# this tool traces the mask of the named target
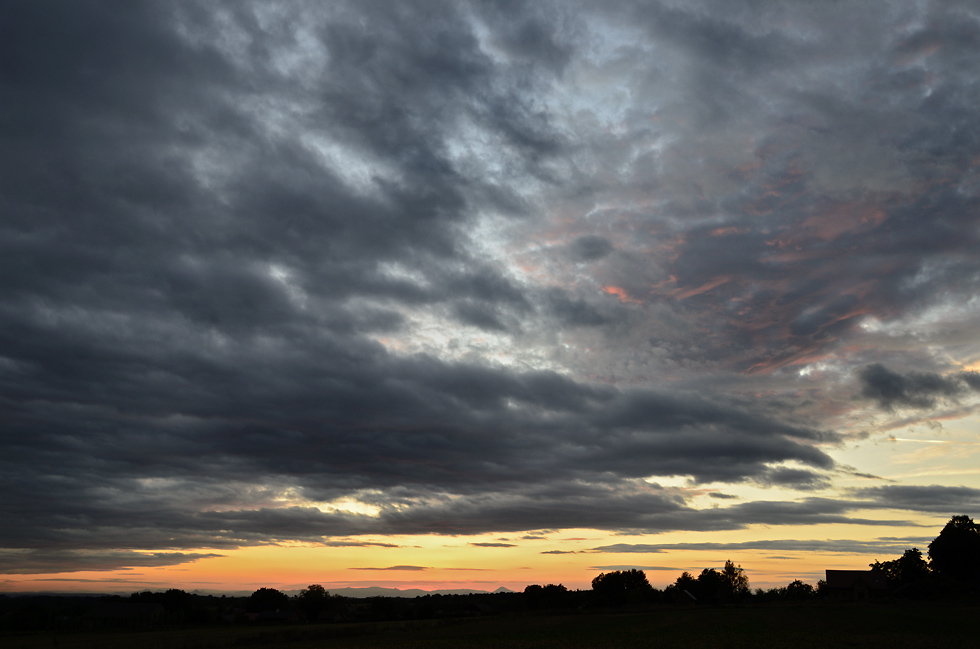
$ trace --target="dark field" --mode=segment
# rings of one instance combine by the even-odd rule
[[[660,608],[630,613],[587,613],[564,615],[516,615],[448,620],[359,624],[294,625],[271,627],[233,626],[174,630],[79,632],[56,634],[50,632],[0,636],[0,647],[7,649],[31,648],[184,649],[239,647],[328,648],[393,648],[540,647],[544,648],[589,647],[629,648],[636,647],[820,647],[879,647],[893,649],[908,647],[979,647],[980,643],[976,625],[978,604],[909,604],[833,605],[786,607],[680,609]]]

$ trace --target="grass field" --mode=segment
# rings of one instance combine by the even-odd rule
[[[565,615],[532,615],[364,624],[300,625],[262,628],[236,626],[177,630],[47,633],[0,636],[2,649],[215,649],[261,647],[297,649],[318,648],[467,648],[506,647],[567,648],[588,647],[626,649],[637,647],[711,647],[794,648],[877,647],[895,649],[911,647],[980,648],[976,622],[980,607],[975,604],[876,604],[792,607],[679,609],[664,608],[632,613],[588,613]]]

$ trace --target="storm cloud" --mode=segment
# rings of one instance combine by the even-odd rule
[[[576,528],[647,532],[742,529],[750,525],[887,524],[859,516],[864,506],[822,495],[840,473],[834,450],[865,434],[847,415],[865,406],[926,409],[976,398],[980,381],[966,366],[980,356],[976,331],[980,200],[979,15],[967,3],[781,4],[746,11],[742,3],[514,3],[80,2],[7,2],[0,7],[0,233],[0,572],[108,569],[190,562],[230,548],[286,542],[390,546],[380,535],[509,533]],[[908,485],[869,487],[858,501],[939,513],[938,495],[975,507],[975,494]],[[784,490],[794,499],[744,502],[724,496],[733,484]],[[669,478],[709,490],[721,508],[701,509],[691,491],[667,486]]]
[[[966,372],[951,376],[945,376],[932,372],[911,372],[905,375],[893,371],[881,364],[873,364],[862,369],[858,374],[862,384],[862,396],[874,400],[883,408],[892,408],[899,406],[918,408],[933,408],[939,400],[953,400],[970,391],[980,391],[980,383],[976,372]]]

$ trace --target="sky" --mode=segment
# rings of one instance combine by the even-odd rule
[[[820,579],[828,568],[860,568],[930,543],[951,515],[980,516],[980,10],[974,2],[764,2],[723,0],[574,2],[124,2],[14,0],[0,7],[0,592],[118,592],[168,588],[229,592],[268,587],[512,588],[540,582],[585,589],[599,572],[640,567],[657,587],[731,559],[745,568],[753,588]]]

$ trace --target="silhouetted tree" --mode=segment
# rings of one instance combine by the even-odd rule
[[[727,560],[721,572],[722,577],[723,577],[729,591],[729,595],[735,597],[743,596],[749,594],[749,581],[747,576],[741,566],[736,566],[731,560]]]
[[[247,607],[249,611],[256,612],[281,609],[287,607],[289,603],[289,596],[274,588],[260,588],[250,595],[247,602]]]
[[[180,589],[173,588],[163,592],[144,591],[131,594],[128,600],[134,603],[149,603],[162,605],[166,611],[168,622],[180,622],[188,620],[188,615],[195,607],[195,596]]]
[[[737,597],[747,596],[750,592],[748,579],[743,569],[730,561],[726,561],[724,568],[720,571],[713,569],[704,568],[695,581],[688,572],[683,573],[676,583],[677,588],[691,592],[698,600],[706,602],[717,602],[730,600]]]
[[[561,584],[549,584],[545,586],[537,585],[529,585],[524,589],[525,602],[528,608],[535,610],[539,609],[560,608],[566,606],[569,601],[568,592],[567,588]]]
[[[638,601],[653,593],[653,589],[642,570],[632,569],[624,571],[615,571],[608,573],[601,573],[592,580],[592,589],[602,604],[623,605],[629,601]]]
[[[182,590],[173,588],[164,592],[161,602],[166,610],[170,612],[185,612],[191,608],[193,604],[193,596]]]
[[[754,596],[759,602],[766,602],[781,601],[787,599],[787,587],[781,587],[779,588],[771,588],[767,590],[760,589],[756,589]]]
[[[675,580],[675,585],[678,589],[691,591],[696,586],[697,580],[689,572],[685,571]]]
[[[685,593],[685,591],[697,599],[696,588],[697,581],[689,572],[685,571],[675,580],[675,583],[667,586],[664,591],[664,597],[666,601],[673,602],[689,602],[690,598]]]
[[[330,598],[329,594],[324,587],[318,584],[312,584],[297,595],[297,601],[307,620],[314,621],[327,606]]]
[[[810,599],[815,596],[815,590],[813,586],[800,580],[795,580],[786,586],[784,595],[787,599],[794,600],[803,600]]]
[[[923,558],[922,553],[916,548],[912,548],[905,551],[902,557],[891,561],[882,562],[876,561],[869,566],[873,569],[881,571],[885,575],[890,592],[900,592],[903,588],[907,589],[914,586],[921,586],[929,579],[930,571],[928,564]]]
[[[937,537],[928,546],[931,568],[942,577],[965,583],[977,584],[980,579],[980,527],[968,516],[963,515],[952,517]]]
[[[729,596],[729,592],[728,585],[723,575],[715,569],[706,569],[701,572],[697,578],[695,586],[695,594],[699,600],[707,602],[716,602]]]

